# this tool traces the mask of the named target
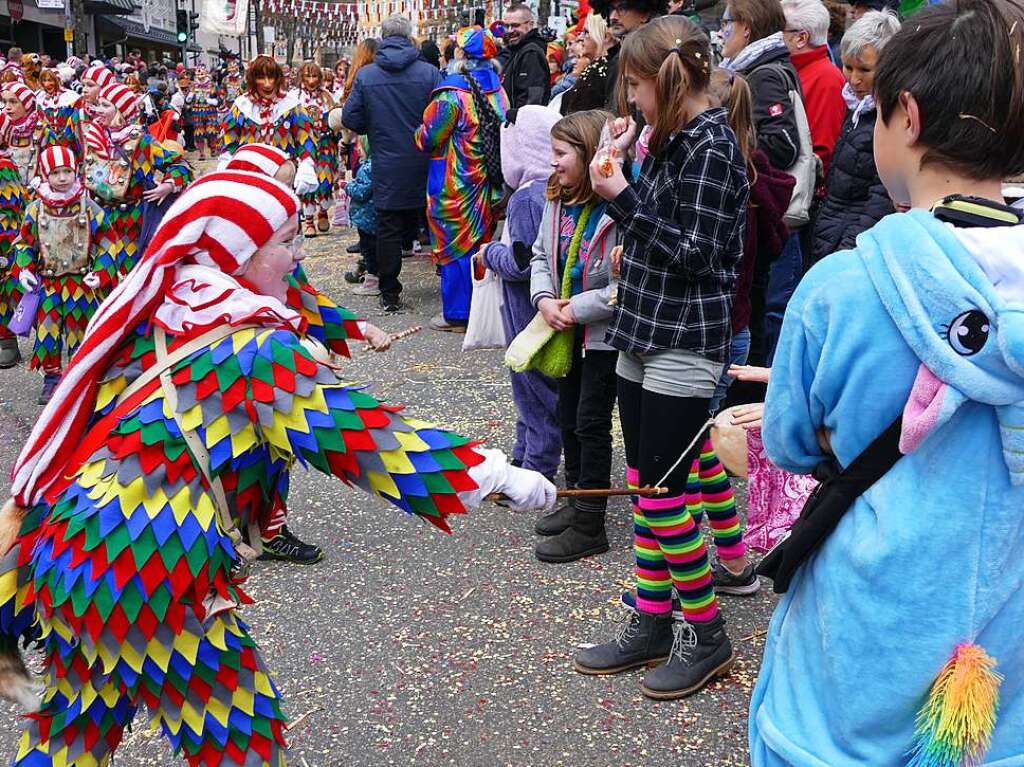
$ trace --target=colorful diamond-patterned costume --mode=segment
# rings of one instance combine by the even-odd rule
[[[139,257],[138,241],[141,233],[143,209],[142,193],[163,181],[172,181],[176,190],[181,190],[193,180],[193,170],[177,147],[158,141],[143,126],[134,126],[115,135],[93,120],[88,127],[85,155],[85,184],[103,209],[112,246],[119,243],[121,250],[116,259],[119,273],[123,276],[133,268]]]
[[[298,164],[304,161],[315,162],[317,152],[312,121],[302,107],[296,91],[290,91],[284,95],[268,101],[256,98],[248,93],[243,93],[236,98],[222,124],[222,153],[233,154],[241,146],[253,143],[269,144],[285,152]]]
[[[191,96],[191,108],[194,127],[194,138],[196,142],[205,142],[211,152],[217,151],[221,118],[220,111],[217,104],[215,89],[213,84],[208,75],[198,73]]]
[[[14,245],[20,232],[25,206],[25,191],[16,168],[9,158],[0,154],[0,327],[0,338],[9,332],[6,328],[21,297],[21,290],[16,278],[12,273]]]
[[[247,600],[232,566],[252,556],[238,530],[259,528],[271,509],[282,477],[293,460],[338,477],[446,530],[446,516],[464,511],[459,493],[513,492],[512,485],[469,474],[492,463],[468,439],[411,418],[340,380],[318,344],[304,337],[306,320],[274,296],[255,293],[235,279],[263,247],[280,248],[297,230],[299,201],[283,184],[255,173],[223,171],[198,180],[170,209],[139,266],[119,284],[96,313],[89,332],[25,445],[13,471],[13,492],[22,512],[4,507],[2,529],[19,519],[17,536],[1,545],[6,555],[0,563],[0,645],[7,661],[17,640],[38,640],[45,653],[46,689],[41,710],[30,715],[14,765],[105,766],[137,709],[145,705],[151,719],[192,767],[255,767],[284,765],[284,722],[279,693],[236,608]]]
[[[67,146],[80,160],[83,151],[82,132],[82,97],[73,91],[62,90],[52,95],[39,91],[37,98],[41,129],[40,138],[40,150],[56,145]]]
[[[113,284],[117,274],[116,256],[120,249],[117,239],[108,232],[102,208],[81,191],[73,199],[50,205],[43,197],[29,202],[15,249],[12,277],[17,280],[26,270],[39,278],[42,293],[36,315],[34,347],[29,367],[47,372],[60,372],[63,352],[70,358],[84,336],[86,327],[100,301]],[[85,285],[85,277],[90,273],[98,277],[99,285],[95,290]]]
[[[308,216],[319,210],[328,210],[333,202],[333,191],[338,172],[338,150],[339,136],[328,126],[328,114],[334,107],[333,100],[325,88],[312,92],[300,88],[300,98],[303,109],[310,119],[316,146],[316,168],[318,187],[315,192],[301,196],[304,208],[304,214]]]

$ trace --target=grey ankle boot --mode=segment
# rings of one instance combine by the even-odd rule
[[[615,639],[609,642],[581,650],[577,653],[574,664],[576,671],[590,675],[610,675],[640,666],[664,661],[670,652],[673,641],[671,614],[657,615],[635,611],[624,621]]]
[[[712,621],[697,623],[676,623],[674,640],[668,660],[665,664],[652,669],[646,675],[642,684],[642,693],[648,697],[659,700],[671,700],[685,697],[698,691],[715,678],[728,674],[735,660],[731,644],[724,627],[724,618],[719,614]]]
[[[18,364],[22,359],[16,338],[4,338],[0,340],[0,368],[9,368]]]

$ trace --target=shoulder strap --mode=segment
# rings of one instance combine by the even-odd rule
[[[203,441],[194,430],[186,430],[177,409],[177,390],[171,379],[172,356],[168,353],[165,333],[161,327],[155,327],[154,336],[158,373],[165,400],[181,432],[194,463],[204,476],[213,495],[222,530],[229,538],[242,560],[243,569],[257,559],[262,552],[262,544],[257,521],[250,523],[250,538],[247,544],[233,519],[221,478],[212,474],[210,455]],[[228,332],[221,333],[223,338],[243,328],[228,328]],[[200,344],[195,344],[190,353],[202,348]],[[184,358],[188,355],[180,355],[179,360]]]

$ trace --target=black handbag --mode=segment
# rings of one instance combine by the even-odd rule
[[[834,458],[816,465],[812,475],[821,482],[810,497],[787,535],[768,552],[755,569],[757,574],[772,579],[774,593],[786,593],[797,569],[822,545],[857,498],[884,476],[900,458],[899,441],[902,425],[902,414],[855,459],[843,470]]]

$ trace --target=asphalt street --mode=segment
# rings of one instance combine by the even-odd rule
[[[625,614],[617,599],[631,579],[631,522],[626,499],[614,500],[608,514],[610,553],[571,565],[544,565],[533,558],[533,517],[490,506],[454,521],[451,537],[329,477],[297,470],[292,479],[291,526],[302,538],[323,546],[326,559],[313,567],[260,563],[247,586],[256,603],[242,611],[284,695],[286,712],[291,719],[289,765],[303,767],[410,765],[628,767],[726,767],[746,764],[746,714],[773,599],[767,586],[751,598],[725,598],[724,611],[739,660],[731,676],[684,702],[653,703],[640,695],[641,671],[605,678],[584,677],[571,669],[575,645],[610,638]],[[367,383],[374,392],[420,416],[504,448],[511,447],[516,415],[500,351],[461,352],[461,337],[425,329],[382,355],[355,350],[347,369],[352,381]],[[407,311],[384,317],[374,299],[351,296],[342,276],[356,258],[343,252],[355,234],[346,228],[307,242],[307,271],[318,288],[390,332],[425,323],[439,307],[439,283],[428,258],[406,259],[402,273]],[[0,372],[0,464],[9,467],[39,410],[36,401],[42,378],[23,367]],[[125,767],[183,764],[140,713],[112,763]],[[0,754],[13,758],[21,724],[12,706],[0,704]],[[616,434],[616,476],[623,476],[621,440]]]

